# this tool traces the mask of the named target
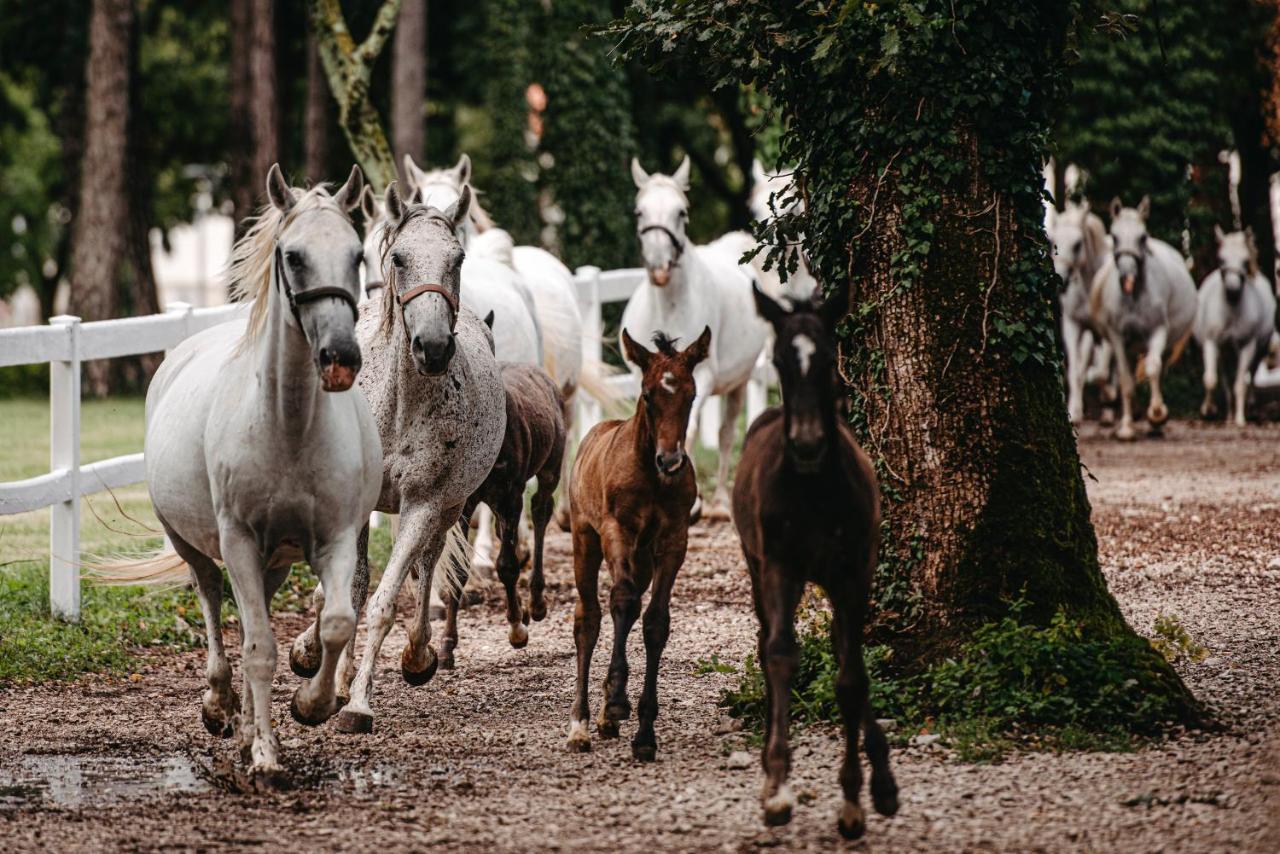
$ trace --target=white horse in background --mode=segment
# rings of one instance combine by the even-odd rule
[[[626,305],[621,325],[634,340],[648,341],[659,331],[674,339],[692,343],[707,326],[712,330],[711,351],[693,372],[697,391],[687,444],[691,445],[701,409],[712,395],[723,395],[725,404],[719,435],[719,463],[715,494],[706,512],[708,518],[728,518],[728,474],[738,418],[752,372],[770,332],[755,310],[750,269],[741,267],[731,251],[692,245],[686,235],[690,162],[687,156],[673,175],[648,174],[634,158],[630,169],[638,191],[636,203],[637,231],[648,276]]]
[[[372,688],[379,652],[394,622],[396,599],[407,576],[415,572],[417,607],[401,657],[401,674],[410,685],[422,685],[435,674],[439,660],[430,643],[429,599],[440,571],[452,585],[456,559],[465,559],[465,543],[456,526],[465,503],[490,473],[503,441],[506,421],[505,398],[490,328],[461,300],[463,252],[458,233],[470,200],[469,189],[446,211],[401,201],[394,182],[386,189],[385,284],[379,303],[369,305],[356,329],[367,364],[359,385],[373,412],[384,451],[377,510],[400,514],[400,523],[388,564],[366,610],[367,638],[358,670],[349,681],[349,700],[336,721],[341,732],[366,733],[373,731]],[[289,664],[303,676],[316,667],[316,626],[296,638]],[[354,599],[361,604],[369,584],[368,527],[361,533]],[[332,593],[327,584],[317,601]]]
[[[1109,344],[1095,336],[1090,310],[1090,288],[1094,278],[1107,260],[1110,249],[1107,231],[1101,219],[1089,211],[1089,202],[1078,205],[1069,202],[1061,213],[1051,208],[1047,228],[1052,248],[1055,271],[1060,278],[1059,295],[1062,331],[1066,360],[1069,416],[1073,424],[1082,423],[1084,415],[1084,386],[1091,381],[1105,381],[1109,378],[1111,354]]]
[[[1111,252],[1093,280],[1089,309],[1093,323],[1105,335],[1113,350],[1120,385],[1122,414],[1116,437],[1122,440],[1134,440],[1132,401],[1136,375],[1130,365],[1127,345],[1132,342],[1141,352],[1141,368],[1150,382],[1151,396],[1146,415],[1152,432],[1158,431],[1169,418],[1160,383],[1165,364],[1164,353],[1171,351],[1170,364],[1176,361],[1190,336],[1197,308],[1196,288],[1182,256],[1172,245],[1148,236],[1146,222],[1150,207],[1149,197],[1144,197],[1137,208],[1124,208],[1118,198],[1111,203]]]
[[[147,391],[145,456],[150,499],[174,550],[146,560],[110,565],[103,570],[111,581],[166,582],[194,576],[206,624],[208,689],[203,699],[203,723],[216,735],[236,733],[252,758],[251,773],[271,777],[280,771],[271,702],[277,650],[267,607],[294,562],[306,559],[330,594],[319,616],[319,659],[312,678],[296,691],[290,711],[301,724],[318,725],[336,712],[335,676],[339,657],[356,633],[356,610],[351,597],[359,534],[378,500],[383,459],[377,429],[364,396],[349,390],[361,368],[361,351],[354,336],[362,244],[346,212],[357,205],[363,180],[358,169],[332,198],[322,186],[305,191],[288,188],[277,165],[268,175],[269,205],[234,248],[230,275],[237,295],[253,301],[249,320],[222,324],[185,340],[163,362]],[[225,562],[242,623],[243,704],[239,710],[221,637],[222,575],[215,561]]]
[[[1214,394],[1218,381],[1220,352],[1225,348],[1233,352],[1236,359],[1234,384],[1228,389],[1228,405],[1233,407],[1235,425],[1243,427],[1246,423],[1245,410],[1250,377],[1267,354],[1275,328],[1276,297],[1271,285],[1258,269],[1256,249],[1251,232],[1225,233],[1215,225],[1219,266],[1204,279],[1199,292],[1194,334],[1203,352],[1205,397],[1201,407],[1201,416],[1210,417],[1217,412]]]

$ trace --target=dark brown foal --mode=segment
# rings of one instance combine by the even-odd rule
[[[506,428],[502,447],[490,475],[466,503],[461,522],[464,527],[478,504],[484,501],[494,513],[501,546],[495,567],[506,592],[510,644],[517,649],[527,645],[529,617],[538,622],[545,617],[543,562],[543,537],[554,507],[554,493],[558,487],[566,440],[563,399],[553,379],[541,368],[527,364],[501,363],[501,370],[506,399]],[[534,540],[528,609],[522,609],[516,589],[520,570],[517,543],[526,483],[536,477],[538,486],[530,502]],[[452,670],[458,639],[457,623],[458,591],[444,596],[446,621],[439,665]]]
[[[614,632],[612,656],[604,686],[605,702],[596,725],[601,738],[618,737],[620,721],[629,718],[632,710],[627,696],[626,638],[640,614],[641,596],[653,584],[643,619],[646,667],[632,749],[635,759],[651,762],[656,756],[657,677],[660,659],[669,635],[669,603],[675,579],[685,557],[690,511],[698,494],[694,469],[683,447],[695,390],[692,370],[708,353],[712,333],[708,328],[683,352],[661,333],[655,336],[656,353],[635,342],[624,329],[621,337],[627,358],[642,370],[641,397],[632,419],[601,422],[581,442],[571,478],[570,507],[578,604],[574,632],[577,657],[576,699],[572,709],[568,747],[576,752],[590,750],[588,689],[590,664],[599,633],[601,615],[597,585],[601,560],[607,558],[612,580],[610,606]]]
[[[791,687],[800,656],[794,626],[796,611],[807,582],[815,582],[826,591],[833,610],[832,641],[839,664],[836,693],[846,731],[846,750],[840,775],[845,801],[837,823],[842,836],[855,839],[865,831],[865,816],[858,800],[863,778],[858,752],[859,730],[865,730],[867,754],[872,767],[871,792],[876,811],[888,816],[897,811],[897,787],[889,767],[888,746],[868,701],[869,687],[862,651],[864,620],[876,557],[880,519],[878,485],[872,466],[837,415],[838,382],[833,327],[847,306],[847,294],[839,294],[819,307],[803,302],[790,311],[755,289],[756,309],[775,328],[774,362],[780,378],[784,406],[767,410],[752,424],[744,444],[733,493],[733,514],[751,576],[754,605],[760,623],[759,657],[765,677],[769,705],[762,762],[767,777],[762,798],[766,824],[789,823],[796,799],[786,781],[791,766],[788,736]]]

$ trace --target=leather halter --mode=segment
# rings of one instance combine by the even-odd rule
[[[406,340],[410,339],[408,325],[403,315],[405,306],[410,302],[418,297],[428,293],[434,293],[443,297],[450,310],[450,333],[452,334],[455,330],[459,312],[459,304],[458,297],[443,285],[431,283],[424,283],[411,288],[402,294],[393,291],[401,308],[401,322],[405,332]]]
[[[276,280],[286,296],[296,323],[305,332],[301,322],[299,306],[327,298],[337,298],[347,303],[357,321],[359,316],[358,301],[354,295],[344,287],[328,286],[296,291],[290,285],[284,267],[282,251],[277,243],[275,251]]]
[[[669,228],[662,224],[655,223],[639,228],[637,233],[641,236],[652,231],[661,231],[667,236],[673,245],[675,256],[672,262],[672,266],[677,266],[685,248],[684,242]]]

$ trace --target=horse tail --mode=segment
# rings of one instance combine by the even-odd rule
[[[1090,318],[1096,323],[1100,324],[1100,320],[1104,290],[1111,270],[1111,263],[1109,259],[1096,272],[1090,285],[1089,300],[1089,310]]]
[[[1187,343],[1193,334],[1189,331],[1180,340],[1175,343],[1173,347],[1165,369],[1166,371],[1174,366],[1181,358],[1186,348]]]
[[[170,545],[146,555],[134,557],[121,557],[103,560],[88,560],[83,565],[87,576],[93,583],[106,586],[180,586],[191,578],[188,565]]]
[[[432,591],[443,600],[460,595],[468,577],[471,560],[471,548],[465,534],[457,523],[449,526],[443,548],[435,566],[432,579]]]

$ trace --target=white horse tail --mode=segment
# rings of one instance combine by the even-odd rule
[[[450,596],[459,596],[466,581],[470,570],[472,550],[466,536],[457,524],[450,526],[440,555],[434,569],[432,581],[432,591],[443,600]]]
[[[84,563],[83,568],[87,570],[87,576],[93,583],[108,586],[177,586],[187,583],[191,577],[188,565],[170,546],[152,553],[136,557],[122,557],[100,561],[92,560]]]
[[[613,387],[608,381],[609,377],[618,375],[620,372],[600,361],[584,361],[580,369],[577,388],[585,392],[600,404],[607,418],[625,417],[624,395]]]

